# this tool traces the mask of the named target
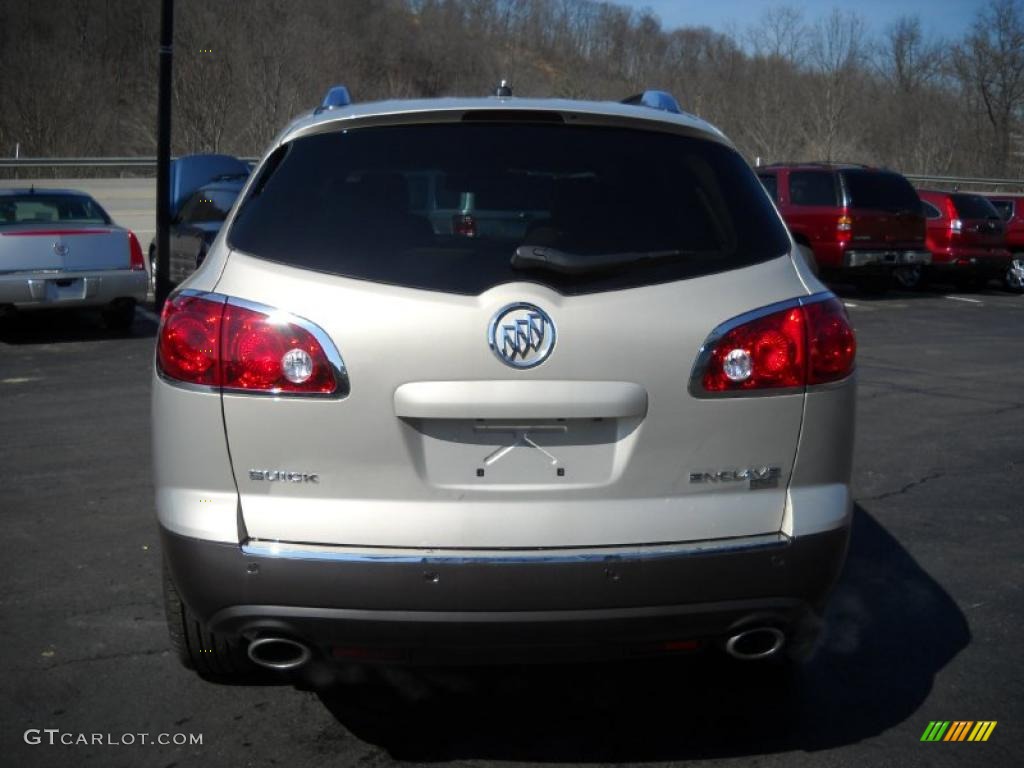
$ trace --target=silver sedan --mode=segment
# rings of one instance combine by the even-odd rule
[[[38,191],[31,188],[0,190],[0,311],[49,309],[75,307],[100,307],[109,327],[125,328],[131,325],[137,302],[145,300],[148,284],[142,250],[134,233],[115,224],[101,206],[87,194],[72,190],[47,189]]]

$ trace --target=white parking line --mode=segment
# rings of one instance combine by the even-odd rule
[[[858,305],[852,302],[844,302],[844,306],[850,308],[854,308],[858,307]]]
[[[37,377],[16,377],[14,378],[8,378],[0,380],[0,384],[18,384],[41,380]]]
[[[984,304],[981,300],[972,298],[955,296],[951,295],[947,295],[945,298],[958,301],[979,304]]]

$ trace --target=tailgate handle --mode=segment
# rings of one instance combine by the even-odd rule
[[[613,418],[642,417],[646,415],[648,402],[647,391],[636,383],[597,381],[542,381],[440,381],[407,383],[398,387],[394,394],[394,406],[397,417],[426,419]]]

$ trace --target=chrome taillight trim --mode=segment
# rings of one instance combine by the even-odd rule
[[[723,337],[735,328],[769,315],[795,307],[809,305],[837,298],[831,291],[822,291],[811,295],[784,300],[755,309],[734,317],[715,327],[709,334],[699,350],[692,369],[688,385],[688,391],[691,396],[699,399],[744,398],[792,395],[814,390],[821,386],[830,386],[847,381],[850,377],[845,377],[837,382],[830,382],[824,385],[771,388],[751,390],[733,390],[721,392],[709,392],[703,388],[703,378],[708,366],[714,348]]]
[[[259,391],[219,385],[202,385],[184,382],[169,377],[161,370],[155,349],[155,366],[158,376],[164,381],[174,386],[194,391],[244,395],[248,396],[337,400],[346,398],[350,393],[350,383],[345,364],[340,352],[330,337],[320,326],[305,318],[272,306],[215,292],[200,291],[193,289],[183,289],[168,296],[168,301],[180,296],[199,298],[209,301],[255,311],[272,317],[274,321],[295,325],[310,333],[316,340],[324,351],[338,388],[332,393],[316,393],[294,392],[277,389]]]

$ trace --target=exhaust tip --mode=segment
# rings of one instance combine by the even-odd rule
[[[785,634],[779,629],[772,627],[758,627],[740,632],[727,640],[725,648],[728,654],[735,658],[745,660],[755,660],[769,658],[779,652],[786,642]]]
[[[283,671],[296,669],[306,664],[311,658],[311,652],[308,646],[300,642],[285,637],[263,637],[250,643],[247,650],[248,658],[261,667]]]

